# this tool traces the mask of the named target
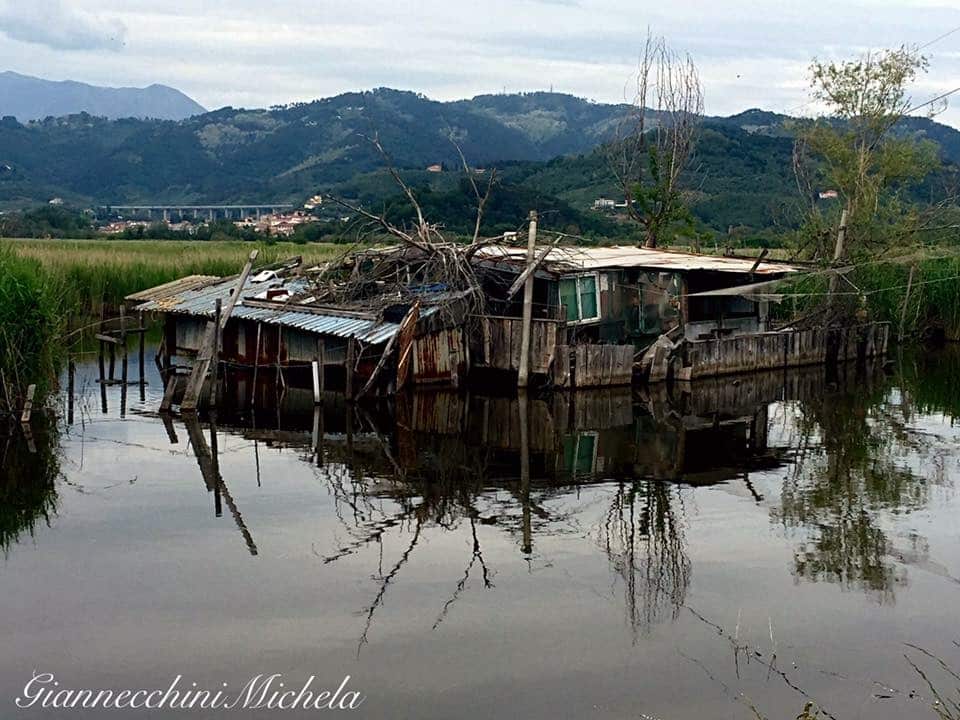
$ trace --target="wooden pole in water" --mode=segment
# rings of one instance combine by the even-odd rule
[[[898,342],[902,343],[905,332],[905,325],[908,306],[913,282],[916,265],[912,265],[910,269],[907,286],[902,304],[899,326],[898,338]]]
[[[121,376],[121,406],[120,411],[121,417],[125,417],[127,391],[128,369],[128,357],[125,310],[122,304],[119,309],[120,316],[120,337],[122,357]]]
[[[143,386],[145,383],[145,339],[146,329],[144,323],[144,315],[141,310],[138,314],[139,340],[138,356],[139,376],[139,380],[141,387],[141,397],[143,392]]]
[[[213,363],[210,396],[210,404],[214,409],[217,405],[217,395],[219,383],[219,376],[221,356],[222,328],[221,329],[222,299],[218,297],[215,301],[214,322],[215,332],[213,354]]]
[[[326,343],[324,338],[318,338],[318,353],[319,375],[319,385],[321,397],[325,389],[325,366],[326,362],[325,355],[325,347]]]
[[[257,379],[259,363],[261,340],[261,323],[257,322],[257,328],[254,361],[254,367],[250,400],[251,407],[255,403]]]
[[[355,369],[355,340],[351,337],[347,339],[346,362],[346,396],[348,400],[353,400],[354,369]]]
[[[311,362],[312,370],[313,392],[315,405],[321,403],[321,396],[319,374],[320,376],[319,367],[319,363],[316,359]]]
[[[216,335],[216,329],[208,323],[186,388],[181,406],[181,413],[194,413],[197,409],[201,392],[206,381],[209,368],[214,356],[214,350],[213,346]],[[230,317],[234,307],[239,300],[254,262],[259,252],[255,249],[250,255],[241,273],[235,283],[225,307],[223,307],[220,321],[217,326],[226,324]]]
[[[518,374],[518,387],[525,389],[528,385],[531,325],[532,321],[532,308],[534,284],[534,273],[530,272],[525,282],[524,287],[521,345]],[[527,266],[535,262],[535,252],[537,225],[537,211],[530,211],[527,253]]]

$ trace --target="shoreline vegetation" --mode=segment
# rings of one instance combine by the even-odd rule
[[[52,389],[69,349],[64,341],[75,318],[99,316],[103,308],[115,308],[127,294],[193,274],[228,276],[236,273],[255,244],[260,251],[260,266],[301,255],[307,265],[321,263],[349,250],[344,244],[282,242],[88,239],[0,239],[0,321],[0,367],[13,393],[20,396],[29,383],[36,383],[41,394]],[[891,322],[893,338],[960,340],[960,255],[947,252],[948,248],[934,247],[913,251],[910,256],[863,264],[847,274],[852,286],[862,291],[861,299],[870,318]],[[784,287],[777,314],[785,318],[811,312],[822,300],[826,289],[823,277],[812,276]]]
[[[237,273],[250,251],[252,243],[241,241],[208,241],[25,240],[0,238],[0,366],[15,409],[19,407],[27,385],[36,384],[40,399],[55,388],[57,378],[69,350],[67,338],[73,319],[99,316],[103,307],[116,308],[128,294],[191,274],[229,276]],[[259,244],[261,265],[300,255],[309,264],[322,262],[345,251],[344,245],[322,244],[305,245],[277,242]]]

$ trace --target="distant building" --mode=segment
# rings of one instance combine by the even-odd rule
[[[613,208],[617,205],[614,200],[603,197],[600,197],[594,201],[593,206],[593,210],[609,209]]]
[[[52,205],[59,206],[64,204],[64,200],[62,198],[58,197],[54,197],[48,201],[48,204]]]
[[[429,172],[438,173],[442,172],[444,168],[442,163],[431,164],[425,169]]]
[[[818,193],[819,199],[823,200],[828,199],[838,199],[838,191],[834,190],[827,190],[825,191],[821,191]]]
[[[311,210],[322,205],[322,197],[320,194],[316,194],[307,200],[304,204],[304,209]]]

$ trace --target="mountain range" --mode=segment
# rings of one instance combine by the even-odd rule
[[[22,122],[85,112],[97,116],[113,119],[130,117],[178,120],[206,112],[204,108],[179,90],[163,85],[155,84],[142,88],[117,88],[96,86],[74,81],[53,81],[7,71],[0,73],[0,116],[12,116]]]
[[[21,122],[9,116],[0,121],[0,207],[13,208],[62,196],[69,204],[298,202],[316,193],[334,193],[368,202],[385,203],[398,191],[383,168],[383,161],[367,139],[375,133],[410,183],[436,195],[464,193],[456,142],[473,167],[497,167],[502,183],[499,191],[556,208],[567,219],[587,214],[595,198],[616,192],[601,148],[626,108],[621,105],[595,103],[569,95],[545,92],[478,96],[469,100],[438,102],[416,93],[383,88],[267,109],[223,108],[174,121],[130,118],[111,119],[85,113]],[[706,117],[688,190],[695,215],[705,226],[724,231],[733,226],[768,228],[784,222],[785,206],[798,198],[792,172],[793,118],[760,110],[750,110],[731,117]],[[960,164],[960,131],[924,118],[909,118],[897,131],[936,142],[950,168]],[[461,200],[447,197],[440,205],[455,207]],[[427,172],[431,165],[441,165],[446,172]]]

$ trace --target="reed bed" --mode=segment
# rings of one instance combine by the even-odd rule
[[[261,244],[239,241],[208,241],[54,240],[4,240],[0,242],[18,257],[38,262],[50,282],[61,296],[63,310],[75,314],[98,314],[103,304],[115,308],[126,295],[191,274],[227,276],[238,272],[254,246],[260,250],[258,266],[299,255],[308,263],[324,262],[345,249],[335,244],[298,244],[282,242]]]

